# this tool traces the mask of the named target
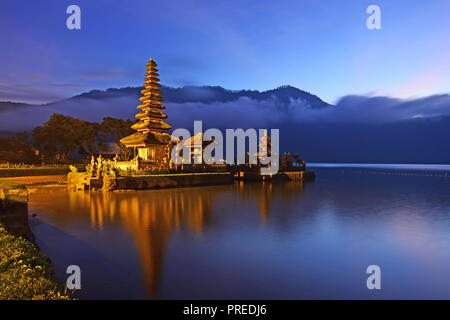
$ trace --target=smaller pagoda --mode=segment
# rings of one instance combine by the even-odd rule
[[[254,156],[261,162],[259,163],[266,162],[268,157],[271,157],[272,153],[272,148],[271,137],[267,135],[267,130],[264,130],[264,134],[260,137],[259,150]]]
[[[169,162],[171,147],[172,146],[171,137],[166,131],[173,127],[163,121],[168,117],[161,111],[166,108],[161,102],[165,100],[161,97],[161,86],[158,82],[160,81],[156,62],[151,58],[146,65],[147,69],[145,81],[143,85],[144,89],[140,92],[144,95],[139,99],[142,103],[137,108],[141,110],[135,117],[140,120],[130,128],[137,130],[137,132],[120,140],[127,148],[133,148],[135,155],[138,155],[141,160],[149,162]]]

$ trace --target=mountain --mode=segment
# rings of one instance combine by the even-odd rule
[[[203,129],[216,128],[223,130],[227,128],[280,128],[280,147],[282,151],[298,152],[305,161],[325,162],[450,163],[450,97],[447,93],[414,99],[403,100],[390,97],[374,97],[350,95],[343,97],[334,105],[330,105],[314,95],[291,86],[285,86],[266,91],[246,90],[235,91],[213,86],[187,86],[180,88],[162,87],[163,95],[165,99],[167,122],[175,128],[185,128],[192,130],[194,120],[203,120]],[[29,131],[47,121],[52,113],[59,113],[76,117],[89,121],[99,122],[106,116],[127,119],[134,119],[141,95],[139,86],[118,89],[94,90],[63,100],[43,105],[4,102],[0,103],[0,134],[12,136],[12,132]]]
[[[236,113],[246,113],[245,105],[253,105],[257,116],[264,108],[262,106],[273,107],[278,110],[288,110],[296,104],[304,106],[310,109],[323,109],[331,106],[314,95],[291,86],[285,86],[266,91],[248,90],[231,91],[218,86],[187,86],[180,88],[175,88],[164,86],[162,88],[168,115],[175,126],[184,126],[189,125],[183,120],[187,119],[186,114],[202,119],[215,111],[214,107],[207,110],[201,106],[222,105],[228,104],[232,108],[243,106]],[[100,121],[107,116],[128,119],[134,119],[136,108],[140,101],[142,87],[127,87],[118,89],[112,88],[105,90],[94,90],[62,100],[40,105],[10,102],[0,102],[0,131],[12,132],[23,131],[30,131],[35,127],[47,121],[52,113],[59,113],[76,117],[89,121]],[[199,108],[202,109],[199,115],[191,114]],[[233,114],[229,113],[224,115],[226,118]],[[258,110],[258,104],[262,107]]]
[[[331,105],[323,101],[318,97],[312,94],[294,87],[286,85],[270,90],[265,91],[251,90],[231,90],[225,89],[219,86],[186,86],[179,88],[175,88],[166,86],[162,86],[163,96],[166,102],[181,103],[192,102],[196,102],[209,104],[217,102],[234,102],[244,97],[258,101],[276,99],[284,104],[288,104],[293,100],[302,100],[306,102],[313,108],[323,108]],[[143,90],[143,87],[127,87],[118,89],[111,88],[104,91],[100,90],[94,90],[72,97],[73,100],[86,99],[100,100],[134,96],[138,99],[141,95],[140,91]]]

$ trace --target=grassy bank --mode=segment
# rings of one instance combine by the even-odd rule
[[[19,183],[12,181],[4,180],[0,180],[0,190],[1,188],[6,189],[24,189],[25,187],[25,186]]]
[[[0,223],[0,300],[10,299],[19,300],[65,300],[70,299],[65,291],[65,286],[57,281],[53,273],[53,269],[50,260],[39,251],[37,247],[28,241],[20,237],[15,237],[9,234]]]

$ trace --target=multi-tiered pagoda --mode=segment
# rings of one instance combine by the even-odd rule
[[[161,86],[158,82],[160,81],[156,62],[152,59],[146,64],[147,68],[145,82],[143,85],[144,89],[140,92],[144,95],[139,99],[142,103],[137,108],[141,110],[135,117],[140,120],[131,127],[137,132],[120,140],[122,144],[129,148],[134,148],[139,158],[145,161],[163,162],[168,160],[169,147],[171,143],[171,135],[165,132],[172,127],[163,121],[168,116],[161,111],[166,108],[161,102],[165,100],[161,97]]]
[[[267,130],[264,130],[264,134],[260,137],[259,150],[255,155],[260,162],[260,163],[267,164],[267,158],[272,156],[272,148],[271,137],[267,135]]]

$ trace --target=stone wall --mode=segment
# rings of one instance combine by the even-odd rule
[[[168,174],[141,176],[120,177],[90,178],[85,173],[75,172],[71,172],[68,176],[68,190],[95,190],[102,189],[106,191],[121,190],[125,190],[129,189],[134,190],[141,190],[165,188],[200,186],[209,185],[228,184],[233,182],[233,176],[229,173],[207,173],[203,174],[199,173],[185,174]]]
[[[0,222],[7,230],[7,231],[16,236],[30,236],[31,232],[28,221],[28,190],[24,187],[19,187],[15,186],[5,187],[0,186]]]
[[[279,172],[276,174],[271,176],[267,175],[261,175],[258,167],[257,170],[248,171],[244,170],[236,170],[234,173],[234,179],[238,180],[249,181],[276,181],[280,180],[291,181],[302,181],[307,182],[315,180],[315,172],[311,170],[305,171],[287,171]]]
[[[315,179],[315,172],[310,170],[311,171],[302,171],[286,172],[282,172],[278,175],[281,177],[286,177],[290,180],[294,180],[294,181],[298,180],[303,181],[314,181]]]
[[[204,173],[166,174],[161,174],[123,177],[107,176],[103,178],[89,178],[85,173],[77,172],[71,172],[68,176],[68,190],[97,190],[102,189],[106,191],[123,190],[143,190],[165,188],[201,186],[233,183],[234,180],[256,181],[267,180],[276,180],[313,181],[315,177],[314,171],[281,172],[271,177],[267,176],[263,176],[256,172],[243,172],[242,177],[238,176],[239,172],[234,173],[230,172]]]
[[[233,182],[233,178],[231,174],[226,173],[206,174],[194,174],[166,175],[145,176],[139,177],[121,177],[117,179],[117,183],[115,189],[123,190],[124,189],[134,189],[139,190],[165,188],[180,187],[202,186],[209,185],[228,184]]]

